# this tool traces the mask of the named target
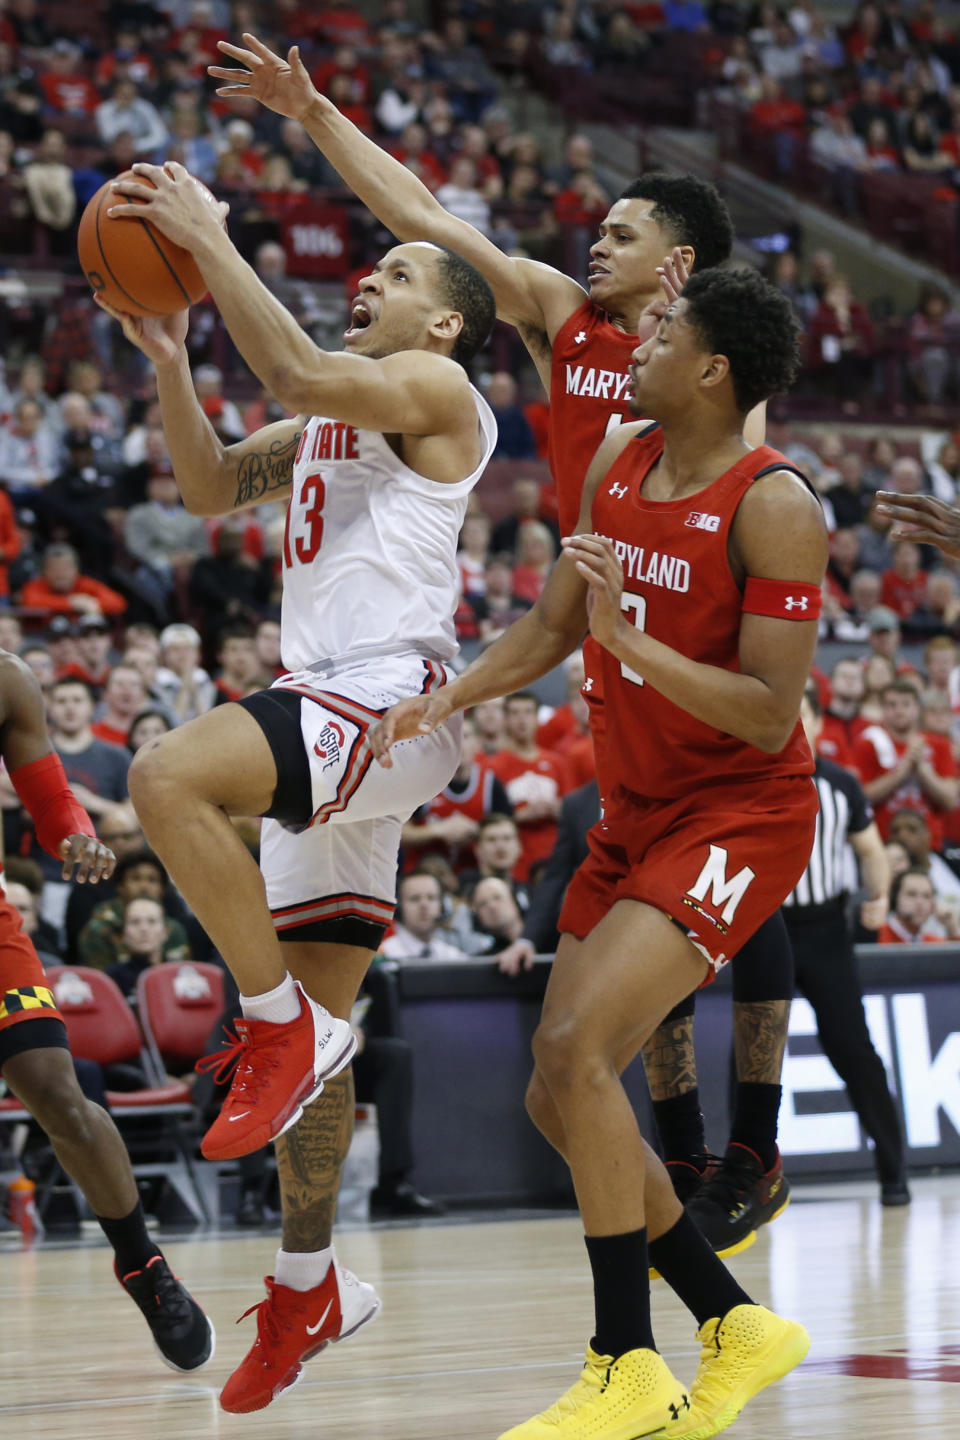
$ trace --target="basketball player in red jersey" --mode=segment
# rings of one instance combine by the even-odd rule
[[[212,1324],[169,1267],[149,1234],[125,1145],[109,1113],[81,1093],[70,1051],[66,1028],[44,968],[15,908],[0,896],[0,1073],[14,1096],[44,1130],[63,1169],[81,1189],[114,1251],[116,1277],[144,1314],[161,1358],[170,1368],[193,1372],[213,1356],[215,1340]],[[0,754],[20,800],[34,821],[38,842],[63,865],[62,879],[94,884],[111,876],[115,863],[113,852],[97,840],[92,821],[71,791],[60,759],[51,747],[40,686],[27,665],[14,655],[0,649]]]
[[[668,299],[680,292],[689,272],[714,267],[729,258],[733,235],[729,214],[713,186],[692,175],[646,175],[627,188],[606,215],[591,253],[588,294],[576,280],[540,262],[508,257],[472,226],[447,212],[417,177],[359,130],[314,88],[294,46],[286,61],[247,33],[244,49],[221,42],[220,49],[246,69],[209,68],[223,84],[220,95],[249,94],[279,114],[298,120],[354,193],[400,239],[428,239],[457,250],[481,272],[494,291],[499,319],[517,326],[550,396],[549,449],[562,533],[569,534],[577,521],[585,472],[604,436],[630,416],[630,358],[638,340],[651,335]],[[721,1254],[744,1248],[754,1240],[757,1226],[781,1213],[789,1194],[776,1144],[781,1069],[793,986],[793,954],[779,913],[764,924],[734,968],[734,1024],[739,1082],[727,1153],[706,1194],[698,1196],[698,1222]],[[708,1162],[696,1080],[692,997],[685,999],[645,1049],[644,1059],[662,1143],[678,1193],[686,1200],[697,1191]],[[604,758],[602,673],[596,646],[587,638],[585,684],[601,794],[611,791]],[[762,444],[765,424],[762,409],[750,417],[745,435],[751,444]]]
[[[570,1164],[594,1276],[596,1327],[581,1379],[555,1408],[508,1432],[511,1440],[619,1440],[650,1434],[704,1440],[727,1427],[750,1397],[800,1363],[809,1342],[804,1328],[751,1303],[682,1209],[661,1163],[643,1142],[619,1076],[674,1003],[713,974],[777,908],[806,865],[816,818],[811,755],[797,717],[815,646],[828,536],[817,499],[783,456],[766,446],[751,450],[743,439],[744,416],[760,399],[788,387],[798,368],[798,343],[788,301],[753,272],[710,272],[695,276],[635,357],[635,409],[661,422],[621,426],[603,442],[588,473],[578,525],[538,604],[437,698],[409,700],[391,710],[371,741],[385,765],[394,739],[430,731],[455,708],[536,679],[576,647],[587,624],[602,649],[611,768],[618,780],[603,818],[590,833],[590,853],[569,888],[559,925],[562,935],[534,1045],[535,1067],[527,1099],[532,1119]],[[696,1316],[703,1348],[699,1371],[688,1396],[653,1347],[647,1266],[652,1263]]]

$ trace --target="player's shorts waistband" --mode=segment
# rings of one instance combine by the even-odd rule
[[[372,660],[405,655],[430,660],[442,666],[449,665],[452,657],[445,657],[428,645],[414,640],[381,645],[360,646],[348,653],[320,659],[303,668],[313,673],[327,678],[338,672]],[[280,683],[288,677],[280,676]]]

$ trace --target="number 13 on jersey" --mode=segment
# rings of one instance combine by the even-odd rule
[[[287,567],[291,569],[295,559],[307,565],[315,559],[322,542],[324,523],[322,514],[325,501],[325,483],[319,475],[309,475],[304,482],[298,506],[298,514],[294,517],[295,497],[291,498],[287,513],[284,537],[284,559]],[[306,532],[291,535],[295,519],[298,528],[301,520],[306,522]]]
[[[645,626],[647,602],[644,596],[636,595],[623,592],[621,596],[621,607],[623,611],[632,621],[634,628],[641,632],[645,631]],[[621,661],[620,669],[622,677],[630,682],[641,686],[645,683],[643,677]]]

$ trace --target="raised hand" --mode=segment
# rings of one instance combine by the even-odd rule
[[[121,324],[124,337],[142,351],[155,366],[168,364],[174,360],[185,343],[188,330],[189,310],[184,310],[167,317],[141,317],[118,311],[95,293],[94,298],[99,307]]]
[[[392,759],[389,752],[391,746],[398,741],[432,733],[450,715],[450,707],[440,690],[435,696],[416,696],[400,701],[386,712],[381,720],[368,734],[368,742],[375,757],[384,768],[392,768]]]
[[[660,279],[662,293],[642,311],[638,326],[638,339],[641,344],[654,334],[659,323],[666,311],[680,296],[690,274],[684,260],[683,250],[678,245],[664,260],[663,264],[657,267],[657,273]]]
[[[612,650],[618,636],[632,629],[625,620],[621,604],[623,585],[623,567],[611,542],[603,536],[586,534],[566,537],[561,542],[565,553],[574,560],[577,569],[587,584],[587,609],[591,634],[602,645]]]
[[[878,491],[877,496],[876,512],[894,522],[890,534],[892,540],[910,540],[920,544],[928,544],[955,558],[960,558],[960,510],[929,494],[902,495],[896,492]]]
[[[208,74],[213,78],[228,82],[217,89],[216,94],[229,99],[239,95],[254,98],[277,114],[300,121],[312,104],[323,99],[316,90],[300,58],[298,45],[291,47],[286,60],[272,51],[250,32],[244,32],[242,38],[248,48],[242,48],[225,41],[218,41],[218,49],[246,68],[234,69],[218,66],[208,66]]]

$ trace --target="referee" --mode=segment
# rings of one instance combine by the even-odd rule
[[[874,932],[886,921],[890,868],[873,814],[859,779],[840,766],[817,755],[814,777],[821,801],[810,864],[782,907],[794,953],[796,986],[814,1009],[822,1049],[846,1087],[852,1104],[866,1133],[873,1139],[882,1203],[889,1206],[910,1204],[910,1193],[905,1179],[903,1141],[898,1115],[887,1082],[885,1070],[869,1036],[846,911],[848,895],[848,842],[859,861],[868,898],[861,905],[861,923]],[[814,687],[806,689],[800,716],[813,754],[823,724],[821,705]]]

